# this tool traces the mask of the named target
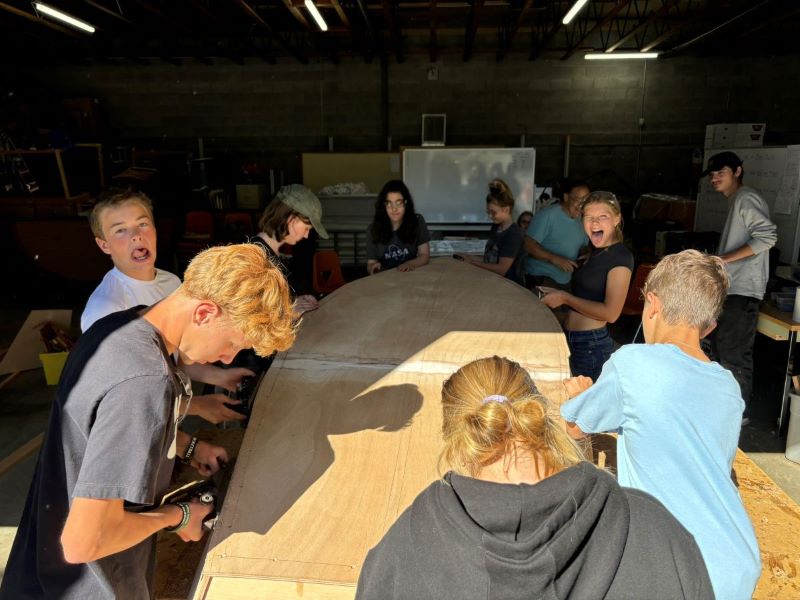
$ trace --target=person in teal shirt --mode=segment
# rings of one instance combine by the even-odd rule
[[[572,273],[577,267],[577,259],[580,249],[589,243],[581,219],[581,204],[591,191],[585,182],[568,180],[564,186],[562,202],[546,207],[535,215],[527,230],[525,238],[525,248],[527,255],[525,262],[526,284],[531,288],[542,285],[568,290]]]

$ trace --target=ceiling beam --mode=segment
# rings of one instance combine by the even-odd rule
[[[429,0],[429,21],[430,25],[429,42],[429,59],[431,63],[435,63],[438,60],[439,52],[437,30],[437,0]]]
[[[369,40],[369,44],[368,48],[365,52],[365,57],[369,63],[371,60],[374,53],[380,53],[379,41],[377,37],[373,26],[368,14],[367,9],[365,4],[365,0],[355,0],[364,21],[367,31]]]
[[[245,13],[255,20],[258,25],[263,29],[283,47],[288,52],[303,64],[308,64],[308,58],[301,52],[295,48],[281,35],[275,33],[270,25],[244,0],[233,0]]]
[[[752,6],[746,10],[735,15],[721,24],[715,26],[690,40],[675,47],[661,54],[674,55],[683,51],[701,41],[709,37],[717,34],[734,23],[746,16],[764,7],[770,3],[770,0],[763,0],[756,5]]]
[[[308,21],[303,14],[299,8],[293,4],[292,0],[283,0],[284,4],[294,17],[305,29],[310,30],[310,25]]]
[[[749,36],[767,27],[771,27],[779,22],[787,19],[796,17],[800,12],[800,8],[796,7],[786,8],[786,11],[774,15],[756,24],[751,28],[741,33],[737,37],[738,40]]]
[[[384,17],[390,33],[396,57],[397,63],[403,63],[404,61],[401,32],[394,16],[394,9],[390,0],[382,0],[382,5]]]
[[[622,46],[641,32],[642,32],[652,23],[657,19],[664,16],[669,13],[670,10],[679,4],[680,0],[672,0],[666,3],[657,11],[652,12],[649,16],[642,20],[640,24],[607,48],[605,50],[606,53],[610,53]]]
[[[466,62],[470,60],[474,50],[474,43],[482,10],[486,0],[472,0],[468,24],[465,35],[465,40],[463,57],[463,61]]]
[[[568,60],[582,44],[597,31],[601,30],[610,24],[613,20],[625,6],[629,4],[630,0],[619,0],[602,18],[568,49],[566,53],[561,58],[561,60]]]
[[[141,8],[157,17],[171,28],[184,32],[189,32],[190,30],[183,22],[173,19],[156,6],[151,5],[150,3],[143,0],[134,0]]]
[[[539,36],[535,26],[531,30],[533,41],[539,43],[534,43],[529,56],[529,60],[533,61],[540,56],[541,53],[562,27],[562,23],[563,15],[555,12],[554,4],[548,3],[549,12],[553,18],[554,23],[550,30],[542,37]]]
[[[125,17],[121,14],[109,9],[102,5],[92,0],[83,0],[85,4],[87,4],[95,9],[100,11],[105,14],[123,22],[131,26],[135,25],[134,23]]]
[[[498,62],[503,60],[512,45],[513,40],[521,25],[523,20],[532,4],[533,0],[525,0],[525,3],[517,15],[513,25],[506,32],[501,44],[498,49],[496,59]]]
[[[220,22],[219,17],[201,3],[196,0],[189,0],[194,10],[199,13],[203,15],[209,22],[216,23]]]
[[[40,18],[35,15],[19,9],[4,2],[0,2],[0,9],[35,23],[39,25],[69,36],[77,38],[81,38],[84,37],[77,34],[77,33],[64,27]]]
[[[343,25],[348,29],[350,29],[351,25],[349,20],[339,1],[337,0],[331,0],[331,4],[338,16]]]

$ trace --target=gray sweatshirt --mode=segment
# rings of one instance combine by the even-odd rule
[[[769,260],[768,250],[777,243],[777,227],[769,219],[769,209],[765,201],[755,189],[743,185],[728,200],[730,205],[725,225],[720,240],[718,254],[722,255],[737,249],[747,244],[753,249],[754,255],[725,265],[730,279],[729,295],[738,295],[763,299],[768,278]]]
[[[714,596],[703,558],[694,540],[661,503],[644,492],[620,487],[612,476],[585,462],[531,485],[496,484],[450,473],[423,491],[366,558],[358,583],[356,600],[663,600],[711,600]]]

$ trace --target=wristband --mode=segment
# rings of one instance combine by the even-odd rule
[[[176,525],[171,527],[166,527],[164,531],[176,533],[181,530],[185,528],[188,524],[190,519],[191,513],[190,508],[188,503],[184,502],[177,502],[176,506],[180,507],[182,511],[182,518],[180,522]]]
[[[192,437],[182,460],[183,464],[190,464],[193,455],[198,441],[197,437]]]

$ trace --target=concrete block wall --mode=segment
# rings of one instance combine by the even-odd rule
[[[537,179],[540,184],[562,174],[565,136],[571,136],[570,174],[613,184],[618,192],[652,191],[687,194],[692,186],[691,151],[702,147],[707,122],[767,122],[767,144],[800,143],[800,62],[791,57],[743,59],[686,57],[646,62],[589,63],[577,56],[568,61],[544,60],[528,61],[525,55],[511,55],[498,64],[492,56],[478,55],[465,64],[459,55],[446,55],[433,65],[426,57],[410,56],[400,65],[391,56],[383,70],[379,59],[367,64],[361,57],[343,58],[339,66],[320,59],[305,66],[291,59],[282,59],[275,66],[249,58],[243,66],[217,59],[211,67],[187,59],[180,67],[167,63],[28,68],[24,84],[50,97],[97,96],[107,118],[110,137],[116,142],[168,148],[194,148],[196,137],[203,136],[208,155],[256,161],[284,170],[287,181],[300,180],[300,152],[327,150],[329,135],[339,151],[381,151],[387,149],[387,131],[394,147],[419,144],[422,113],[447,113],[447,144],[518,146],[524,134],[526,144],[537,148]],[[389,105],[382,106],[382,79],[385,75]],[[428,71],[432,66],[438,69],[438,80],[428,81]]]

